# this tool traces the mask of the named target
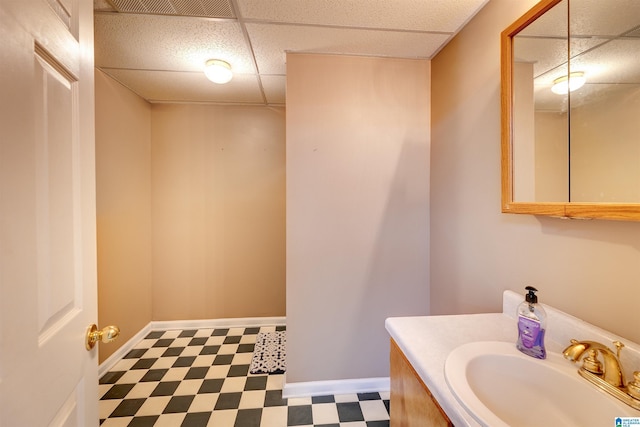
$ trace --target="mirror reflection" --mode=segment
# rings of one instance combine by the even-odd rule
[[[513,38],[513,200],[517,202],[581,202],[640,203],[640,0],[563,0],[534,21]]]

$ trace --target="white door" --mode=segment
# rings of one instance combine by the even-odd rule
[[[93,50],[92,0],[0,0],[0,427],[79,426],[97,426],[97,350],[86,351],[84,341],[87,326],[97,320],[96,283]]]

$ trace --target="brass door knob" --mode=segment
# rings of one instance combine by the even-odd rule
[[[93,324],[88,327],[86,335],[86,341],[85,345],[87,350],[91,350],[99,340],[104,343],[108,343],[116,339],[119,335],[120,331],[118,327],[111,325],[99,330],[96,324]]]

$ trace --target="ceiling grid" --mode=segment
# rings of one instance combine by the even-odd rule
[[[349,0],[94,0],[95,26],[96,66],[150,102],[202,102],[220,104],[285,105],[286,52],[301,52],[417,59],[431,59],[489,0]],[[208,81],[202,72],[206,59],[220,59],[231,63],[235,77],[227,85],[217,85]]]

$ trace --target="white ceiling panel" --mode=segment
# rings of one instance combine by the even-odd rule
[[[234,71],[241,73],[255,73],[253,62],[240,25],[234,21],[218,21],[209,19],[153,15],[109,13],[95,15],[95,47],[96,63],[97,67],[148,70],[181,71],[201,71],[206,60],[213,58],[225,60],[233,65]]]
[[[286,74],[285,62],[286,52],[301,52],[411,58],[430,58],[435,52],[450,36],[441,34],[389,31],[381,31],[354,29],[342,29],[326,27],[315,27],[284,25],[247,24],[247,30],[252,39],[258,39],[262,42],[253,48],[260,73],[277,74]]]
[[[348,0],[285,0],[275,1],[253,0],[238,0],[238,5],[241,14],[245,19],[320,25],[410,30],[437,32],[456,32],[464,25],[471,15],[481,8],[488,0]]]
[[[202,73],[125,70],[110,70],[111,76],[150,102],[202,102],[225,103],[265,104],[255,75],[235,75],[229,84],[221,85],[210,82]]]
[[[95,20],[95,52],[96,66],[151,102],[199,102],[278,105],[285,104],[286,68],[286,51],[299,52],[428,59],[441,49],[489,0],[94,0]],[[205,80],[202,71],[207,59],[221,59],[230,63],[236,76],[227,86],[216,86]]]

